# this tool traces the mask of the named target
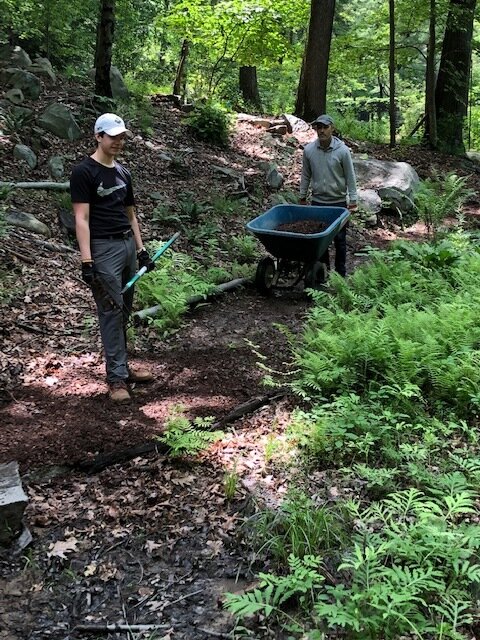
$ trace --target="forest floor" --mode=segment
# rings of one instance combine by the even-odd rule
[[[210,638],[233,638],[234,619],[222,608],[224,592],[244,590],[253,584],[257,570],[269,570],[269,558],[256,556],[248,544],[248,520],[258,507],[277,505],[298,477],[299,470],[276,462],[270,451],[280,444],[296,399],[279,394],[257,410],[224,427],[224,437],[195,459],[177,460],[155,451],[97,470],[95,462],[155,440],[174,411],[182,411],[187,418],[213,416],[218,422],[237,406],[266,393],[256,345],[269,367],[288,372],[291,356],[287,337],[278,324],[298,333],[311,301],[301,288],[264,298],[251,287],[239,289],[189,311],[178,333],[160,338],[151,327],[138,327],[131,355],[133,363],[148,365],[155,374],[154,384],[134,387],[132,404],[114,407],[107,399],[101,348],[90,294],[79,278],[78,255],[34,244],[30,232],[16,230],[8,236],[0,251],[1,267],[14,274],[12,298],[0,308],[2,364],[9,375],[0,412],[0,462],[17,461],[29,500],[24,519],[33,542],[14,556],[9,549],[0,554],[0,637],[9,640],[87,638],[161,638],[172,640],[206,640]],[[122,158],[134,175],[140,218],[145,240],[170,237],[175,228],[159,227],[151,217],[154,190],[174,204],[179,193],[190,192],[200,201],[229,189],[212,167],[217,164],[243,173],[252,195],[251,219],[271,206],[271,194],[264,189],[259,161],[275,162],[286,177],[285,189],[298,189],[302,145],[313,137],[313,131],[282,141],[247,123],[237,123],[229,148],[221,150],[196,142],[181,124],[181,112],[169,103],[155,99],[154,122],[149,141],[139,136],[130,142]],[[480,176],[471,162],[415,148],[360,145],[358,150],[382,159],[406,160],[416,167],[421,177],[449,169],[469,177],[470,185],[480,194]],[[91,148],[90,122],[85,111],[85,136],[78,143],[62,143],[46,134],[39,152],[39,168],[27,173],[12,162],[13,139],[1,139],[2,180],[45,180],[45,160],[56,152],[66,155],[69,168]],[[348,267],[351,272],[363,259],[356,254],[366,245],[383,246],[397,237],[424,238],[425,230],[419,223],[402,230],[385,217],[378,227],[367,229],[353,220],[348,233]],[[52,229],[51,244],[66,244],[57,220],[58,205],[51,191],[18,190],[9,204],[34,214]],[[283,638],[258,617],[250,624],[252,638]],[[246,219],[228,219],[224,233],[242,233]],[[319,472],[317,491],[331,497],[328,478]],[[175,153],[183,159],[175,166],[159,159],[160,153]],[[70,86],[65,101],[86,107]],[[108,632],[106,623],[131,626],[131,631]],[[471,200],[467,213],[478,215],[478,201]],[[182,237],[174,248],[188,252],[189,246]],[[158,625],[144,634],[133,625]],[[225,487],[233,482],[232,496]]]

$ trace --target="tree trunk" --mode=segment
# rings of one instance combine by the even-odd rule
[[[101,0],[101,5],[99,19],[97,27],[97,36],[95,58],[95,91],[96,95],[112,98],[112,91],[110,79],[110,74],[115,25],[115,0]]]
[[[311,10],[308,36],[297,95],[295,110],[295,115],[307,121],[311,121],[326,111],[326,96],[328,73],[328,67],[335,9],[335,0],[311,0]]]
[[[239,87],[244,101],[246,105],[251,105],[256,110],[261,112],[262,108],[257,79],[257,71],[256,66],[241,66],[239,70]]]
[[[426,116],[425,137],[428,140],[431,147],[435,148],[437,144],[436,104],[435,97],[435,60],[436,38],[436,0],[430,0],[430,11],[429,38],[427,51],[426,74],[425,111]]]
[[[390,131],[390,147],[393,148],[396,144],[396,108],[395,101],[396,97],[395,78],[396,59],[395,50],[395,0],[389,0],[389,30],[390,34],[389,49],[389,74],[390,94],[389,109]]]
[[[444,151],[461,155],[465,152],[463,133],[464,120],[467,114],[472,47],[473,24],[476,0],[450,0],[450,6],[442,48],[442,52],[435,93],[437,129],[437,146]]]
[[[179,95],[184,97],[186,92],[186,66],[189,53],[189,43],[187,39],[184,39],[182,45],[179,63],[177,67],[176,75],[173,88],[173,95]]]

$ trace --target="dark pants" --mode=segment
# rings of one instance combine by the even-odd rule
[[[92,255],[95,265],[95,272],[101,279],[106,290],[116,303],[114,304],[105,297],[105,292],[94,287],[93,292],[96,303],[101,336],[105,354],[107,379],[108,383],[127,379],[128,373],[126,337],[126,329],[133,302],[133,286],[122,297],[121,289],[135,273],[136,267],[136,251],[135,242],[133,235],[126,239],[105,240],[101,239],[92,239],[91,243]]]
[[[347,252],[346,237],[347,225],[345,225],[334,238],[335,256],[335,271],[345,278],[346,275],[346,256]],[[346,202],[341,202],[332,204],[328,204],[312,201],[312,206],[327,207],[338,207],[347,208]],[[330,261],[329,250],[327,249],[320,259],[321,262],[325,264],[328,270],[330,270]]]

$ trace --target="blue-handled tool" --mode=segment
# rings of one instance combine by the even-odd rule
[[[169,241],[166,242],[152,257],[152,261],[155,262],[172,244],[180,235],[180,232],[176,232]],[[121,294],[125,293],[140,277],[146,273],[147,267],[144,266],[128,281],[121,291]]]

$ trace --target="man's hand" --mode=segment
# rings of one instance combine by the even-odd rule
[[[352,203],[348,204],[348,210],[352,212],[357,210],[358,208],[358,207],[357,203]]]
[[[94,265],[93,261],[82,261],[81,272],[83,281],[90,287],[94,282],[95,278]]]
[[[146,271],[148,272],[152,271],[155,267],[155,263],[151,259],[148,253],[144,248],[137,254],[138,263],[140,269],[146,266]]]
[[[303,198],[299,199],[299,205],[307,205],[307,200]]]

